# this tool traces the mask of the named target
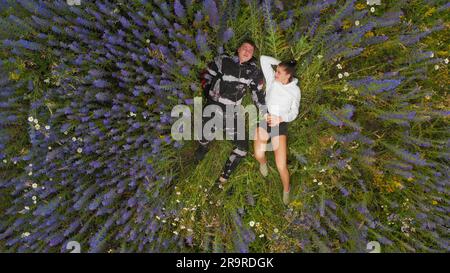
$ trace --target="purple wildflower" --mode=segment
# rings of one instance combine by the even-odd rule
[[[174,9],[175,13],[178,18],[185,18],[186,14],[185,9],[181,3],[180,4],[180,0],[175,0],[174,5]]]
[[[209,23],[211,27],[215,27],[218,26],[219,22],[219,15],[218,10],[216,4],[214,0],[204,0],[203,2],[203,6],[204,10],[209,18]]]

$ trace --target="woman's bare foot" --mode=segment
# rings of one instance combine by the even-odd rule
[[[290,202],[290,187],[289,185],[289,189],[286,193],[286,191],[283,191],[283,203],[287,206]]]

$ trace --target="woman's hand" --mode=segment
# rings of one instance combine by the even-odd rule
[[[282,118],[280,116],[272,115],[269,114],[267,117],[267,121],[269,126],[272,127],[274,127],[278,125],[282,122],[283,122]]]

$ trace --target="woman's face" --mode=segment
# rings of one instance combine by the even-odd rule
[[[287,84],[289,81],[291,75],[286,72],[285,68],[281,66],[277,66],[276,72],[275,75],[275,79],[280,82],[284,84]]]
[[[252,58],[254,53],[254,50],[253,46],[247,43],[244,43],[238,50],[238,54],[240,62],[243,63],[248,61]]]

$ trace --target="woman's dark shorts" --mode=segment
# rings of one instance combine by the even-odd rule
[[[271,138],[275,136],[279,136],[283,135],[287,136],[288,132],[288,123],[286,122],[282,122],[278,125],[274,127],[270,127],[264,119],[263,121],[259,121],[258,126],[258,127],[263,128],[268,132],[269,136],[269,138]]]

